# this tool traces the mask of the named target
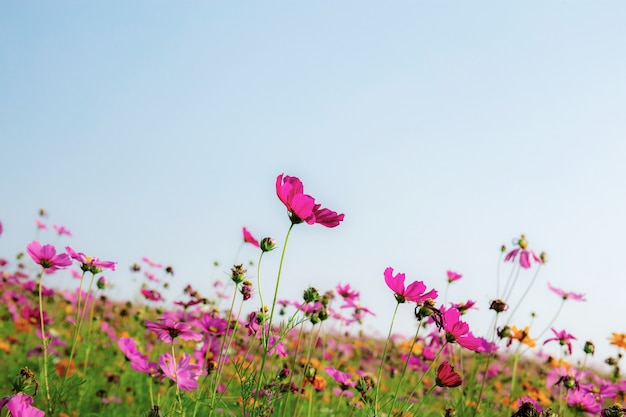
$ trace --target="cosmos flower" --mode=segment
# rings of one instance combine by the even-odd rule
[[[575,409],[576,411],[589,413],[590,414],[596,415],[602,410],[602,406],[600,402],[598,402],[593,394],[579,389],[571,389],[567,391],[567,403],[570,407]]]
[[[461,279],[462,277],[462,275],[458,273],[451,270],[448,270],[446,271],[448,283],[452,283],[453,282]]]
[[[99,272],[103,269],[109,269],[114,271],[115,269],[116,262],[110,261],[102,261],[98,258],[88,256],[83,253],[77,252],[73,250],[70,246],[66,246],[65,249],[66,251],[72,259],[76,260],[82,264],[81,269],[85,271],[90,271],[94,273],[94,274]]]
[[[176,383],[181,390],[187,391],[196,390],[198,387],[198,378],[202,373],[200,365],[190,363],[191,356],[185,352],[179,361],[175,362],[170,352],[168,352],[161,355],[158,360],[159,365],[165,376],[176,382]]]
[[[156,268],[162,268],[163,265],[158,263],[154,262],[147,257],[143,256],[145,257],[142,257],[142,261],[146,263],[150,266]]]
[[[248,231],[246,227],[243,227],[242,231],[243,235],[243,238],[244,242],[249,243],[258,248],[260,247],[258,240],[254,238],[250,232]]]
[[[336,227],[344,218],[344,214],[339,214],[326,208],[322,208],[320,204],[316,204],[314,198],[309,195],[304,194],[302,182],[297,177],[285,176],[282,174],[276,178],[276,193],[279,198],[287,208],[291,220],[293,224],[305,222],[309,224],[317,223],[330,228]]]
[[[35,221],[37,229],[43,230],[47,230],[47,226],[42,222],[38,219],[35,219]]]
[[[120,337],[117,343],[120,349],[131,363],[131,369],[151,375],[155,375],[158,371],[157,364],[153,362],[148,362],[148,356],[139,352],[134,339],[126,337]]]
[[[70,258],[66,253],[57,254],[54,246],[47,244],[42,246],[38,241],[33,241],[28,244],[26,249],[28,254],[30,255],[34,262],[40,265],[46,273],[50,273],[56,270],[65,268],[73,263]]]
[[[398,303],[403,303],[407,301],[412,301],[419,304],[423,303],[426,299],[436,299],[438,294],[436,290],[432,290],[426,293],[426,285],[421,281],[414,281],[405,288],[405,279],[406,277],[404,273],[397,273],[394,277],[393,272],[393,268],[389,267],[384,270],[384,278],[387,285],[393,292]]]
[[[562,347],[563,346],[567,345],[570,356],[572,353],[572,347],[571,340],[577,340],[574,336],[568,333],[564,330],[560,331],[556,331],[553,327],[551,329],[555,336],[544,341],[544,345],[551,341],[558,341]]]
[[[352,380],[351,374],[340,371],[331,366],[327,366],[324,370],[341,386],[333,389],[333,393],[338,396],[342,395],[351,399],[354,395],[354,393],[350,391],[350,389],[356,387],[357,382]]]
[[[32,406],[33,400],[31,396],[21,393],[17,393],[17,394],[0,399],[0,412],[4,409],[5,405],[12,417],[43,417],[45,412]]]
[[[525,235],[522,234],[520,238],[514,243],[518,245],[518,247],[510,251],[506,256],[504,260],[505,262],[514,261],[519,254],[519,262],[521,267],[527,269],[531,267],[531,261],[535,260],[534,261],[540,264],[544,263],[541,257],[539,256],[533,251],[527,248],[528,244],[526,240]]]
[[[192,326],[187,323],[181,322],[177,322],[168,318],[158,320],[162,323],[154,322],[146,319],[146,328],[147,328],[157,333],[157,337],[165,343],[172,343],[174,338],[179,338],[185,340],[191,340],[200,341],[204,337],[198,332],[191,330]]]
[[[613,331],[612,336],[609,340],[611,345],[614,345],[623,349],[626,349],[626,333],[618,333],[614,332]]]
[[[158,291],[154,290],[151,290],[143,288],[140,291],[145,298],[152,301],[162,301],[163,299],[162,295]]]
[[[567,292],[561,289],[554,287],[548,282],[547,284],[549,289],[556,294],[560,296],[565,300],[570,299],[570,298],[576,301],[586,301],[585,296],[585,294],[576,293],[572,292]]]
[[[64,226],[52,225],[53,229],[57,232],[59,236],[63,235],[70,236],[71,238],[72,234],[71,231],[64,227]]]
[[[482,341],[474,336],[469,329],[469,325],[465,322],[460,320],[461,313],[457,309],[453,308],[443,311],[444,309],[442,305],[442,323],[445,334],[446,341],[450,343],[455,342],[468,349],[474,351],[478,351],[482,349],[483,345]]]
[[[451,365],[447,361],[443,361],[440,365],[437,371],[436,381],[436,385],[440,387],[457,387],[462,384],[462,380],[459,374],[455,371],[453,366]]]

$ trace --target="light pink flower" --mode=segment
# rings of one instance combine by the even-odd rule
[[[159,339],[167,343],[172,343],[173,339],[177,337],[184,340],[192,340],[199,341],[203,338],[201,334],[195,331],[191,330],[192,326],[187,323],[181,322],[177,322],[171,319],[166,318],[164,319],[159,319],[160,323],[154,322],[146,319],[146,328],[156,332]]]
[[[153,290],[145,289],[145,288],[140,290],[141,294],[147,299],[153,301],[162,301],[163,299],[162,295],[157,290]]]
[[[554,287],[548,282],[547,284],[549,289],[556,294],[560,296],[565,300],[570,299],[570,298],[576,301],[586,301],[585,296],[585,294],[571,292],[567,292],[561,289]]]
[[[154,262],[147,257],[143,256],[145,257],[142,257],[142,261],[148,264],[149,266],[157,268],[160,268],[164,265]]]
[[[81,269],[90,271],[94,273],[94,274],[99,272],[103,269],[109,269],[114,271],[115,269],[116,262],[110,261],[102,261],[98,258],[85,255],[84,253],[76,252],[70,247],[66,245],[65,249],[72,259],[76,260],[82,264]]]
[[[42,222],[38,219],[35,219],[35,221],[37,229],[43,230],[47,230],[47,226]]]
[[[302,182],[297,177],[285,176],[282,174],[277,177],[276,184],[276,192],[278,197],[288,209],[289,216],[293,224],[305,222],[309,224],[317,223],[330,228],[338,226],[340,222],[344,220],[344,214],[339,214],[326,208],[321,208],[321,205],[315,203],[315,199],[309,195],[304,194]]]
[[[66,235],[71,237],[72,235],[71,231],[64,227],[64,226],[52,225],[53,229],[60,235]]]
[[[260,247],[259,241],[255,239],[252,235],[247,229],[246,227],[242,227],[244,228],[242,229],[244,242],[249,243],[258,248]]]
[[[183,354],[181,359],[176,363],[171,354],[168,352],[161,355],[158,360],[160,366],[165,376],[176,382],[176,383],[181,390],[187,391],[196,390],[198,387],[198,379],[202,372],[200,365],[190,363],[191,356],[186,353]]]
[[[406,277],[404,273],[399,273],[394,276],[393,273],[393,268],[389,267],[385,269],[384,274],[385,281],[388,286],[393,292],[398,303],[403,303],[407,301],[412,301],[420,304],[429,299],[436,299],[438,294],[436,290],[432,290],[426,293],[426,285],[421,281],[415,281],[405,288],[405,279]]]
[[[43,246],[37,241],[33,241],[28,244],[26,250],[33,260],[43,268],[46,273],[50,273],[56,270],[64,268],[72,264],[70,257],[65,253],[57,254],[54,246],[47,244]]]
[[[120,349],[131,363],[131,368],[140,372],[151,375],[155,375],[158,371],[157,363],[148,361],[148,356],[143,354],[138,350],[134,339],[126,337],[121,337],[117,342]]]
[[[521,267],[527,269],[531,267],[531,261],[533,260],[540,264],[544,263],[541,257],[537,255],[533,250],[527,249],[527,242],[525,237],[522,233],[521,238],[514,242],[518,247],[510,251],[506,256],[504,260],[505,262],[514,261],[519,254],[519,262]]]

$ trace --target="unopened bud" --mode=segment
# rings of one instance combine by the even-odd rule
[[[586,341],[583,349],[586,354],[591,354],[592,356],[595,352],[595,347],[592,341]]]
[[[244,281],[245,277],[246,270],[244,269],[242,264],[236,264],[238,265],[234,265],[231,269],[231,277],[232,281],[238,284]]]
[[[263,252],[267,252],[272,251],[275,247],[276,246],[276,242],[274,238],[268,237],[264,237],[260,242],[260,248]]]
[[[503,312],[507,310],[508,306],[503,300],[500,299],[496,299],[491,301],[490,305],[490,309],[491,309],[499,313]]]
[[[305,302],[308,303],[314,302],[319,300],[320,296],[320,295],[317,289],[313,287],[308,287],[304,292],[303,297]]]

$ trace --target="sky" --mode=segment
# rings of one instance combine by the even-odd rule
[[[33,239],[119,262],[117,270],[106,274],[114,287],[111,294],[135,298],[140,283],[128,268],[144,256],[175,268],[167,300],[174,301],[188,282],[209,296],[215,278],[226,279],[233,262],[258,262],[258,252],[251,246],[241,247],[243,225],[257,237],[274,236],[280,249],[265,255],[260,273],[264,297],[272,293],[289,219],[274,190],[278,174],[298,176],[319,204],[346,215],[340,227],[296,225],[289,239],[278,298],[297,298],[309,284],[324,292],[342,282],[360,291],[362,304],[377,313],[362,324],[367,333],[387,336],[395,301],[382,276],[388,266],[445,294],[447,269],[464,275],[447,290],[447,301],[476,300],[478,308],[465,316],[476,335],[486,333],[493,315],[487,306],[495,297],[500,248],[524,233],[533,251],[546,252],[548,260],[515,317],[517,326],[532,325],[531,335],[541,332],[557,312],[561,301],[546,284],[587,295],[585,304],[568,300],[553,326],[576,335],[575,350],[590,338],[596,343],[598,361],[615,352],[607,345],[611,332],[626,332],[626,323],[618,314],[623,303],[626,157],[626,51],[625,2],[599,1],[426,2],[216,2],[210,1],[0,2],[0,223],[0,256],[11,259]],[[412,307],[402,304],[393,331],[411,336],[415,327]],[[43,222],[66,226],[74,235],[70,238],[34,228],[39,208],[49,213]],[[534,269],[521,275],[513,297],[519,297],[534,275]],[[71,277],[49,277],[49,282],[71,283]],[[255,265],[248,272],[256,285]],[[506,278],[507,265],[501,265],[502,279]]]

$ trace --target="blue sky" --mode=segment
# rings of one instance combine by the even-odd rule
[[[549,255],[527,304],[516,315],[518,325],[530,324],[529,311],[536,311],[535,329],[542,329],[558,308],[559,298],[547,290],[546,281],[566,290],[587,293],[586,304],[567,303],[556,324],[583,340],[594,339],[600,353],[611,353],[605,343],[611,332],[626,332],[626,323],[612,317],[622,304],[625,220],[626,80],[626,4],[617,1],[491,2],[258,2],[58,2],[3,2],[0,6],[0,188],[1,254],[9,258],[35,237],[34,220],[41,206],[49,212],[48,223],[67,225],[75,237],[59,239],[50,231],[36,235],[43,243],[68,244],[80,251],[120,263],[117,273],[107,274],[122,295],[136,289],[127,268],[143,255],[175,267],[174,289],[189,282],[208,293],[210,277],[225,274],[240,246],[242,225],[258,237],[274,236],[281,244],[289,223],[274,190],[275,177],[282,172],[302,178],[306,190],[324,205],[347,215],[339,228],[299,225],[290,238],[280,296],[297,297],[308,284],[323,290],[348,282],[361,291],[363,304],[378,313],[364,327],[385,334],[395,302],[382,277],[387,265],[444,292],[447,268],[465,275],[449,290],[449,300],[477,299],[480,309],[466,316],[473,328],[486,331],[491,314],[486,307],[495,294],[495,276],[499,247],[525,232],[532,248]],[[264,294],[271,292],[280,253],[274,252],[263,261]],[[412,334],[412,309],[404,305],[395,328]],[[240,261],[256,260],[258,254],[249,246],[240,251]],[[216,272],[211,265],[216,259],[223,264]]]

